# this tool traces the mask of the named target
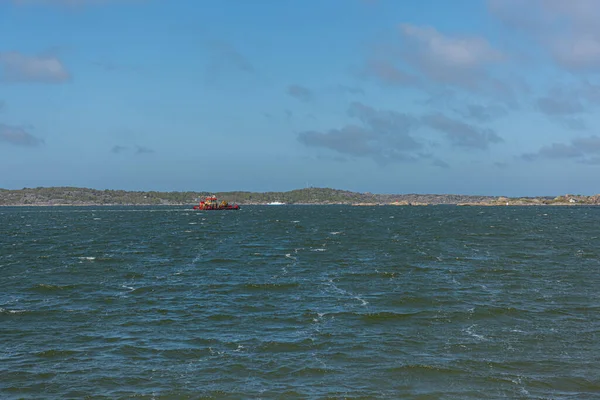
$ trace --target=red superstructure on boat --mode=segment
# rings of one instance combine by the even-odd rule
[[[239,210],[239,205],[235,204],[230,204],[224,200],[219,203],[216,196],[212,195],[205,198],[204,201],[200,201],[199,204],[194,206],[193,209],[200,210]]]

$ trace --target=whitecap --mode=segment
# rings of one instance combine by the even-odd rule
[[[243,350],[246,348],[242,345],[238,345],[237,349],[233,351],[238,352]]]
[[[28,311],[26,310],[10,310],[3,308],[0,307],[0,314],[4,313],[15,314],[24,313]]]
[[[473,332],[473,328],[477,325],[472,325],[470,326],[464,330],[464,332],[475,338],[479,340],[487,340],[484,336]]]
[[[361,301],[362,304],[360,305],[365,306],[369,304],[366,300],[365,300],[358,296],[355,296],[354,299]]]

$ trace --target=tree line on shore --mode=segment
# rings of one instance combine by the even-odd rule
[[[400,205],[428,205],[445,204],[468,205],[542,205],[565,204],[600,204],[600,196],[567,195],[555,197],[531,197],[513,198],[493,196],[478,196],[443,194],[379,194],[354,192],[328,188],[309,188],[280,192],[260,192],[238,191],[221,192],[193,191],[175,192],[108,190],[71,187],[39,187],[14,190],[0,189],[0,206],[21,205],[191,205],[210,195],[216,195],[219,199],[242,205],[257,204],[265,204],[276,201],[288,204],[338,204],[371,205],[385,204]]]

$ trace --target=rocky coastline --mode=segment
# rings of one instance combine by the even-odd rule
[[[379,194],[354,192],[327,188],[310,188],[281,192],[252,192],[242,191],[220,192],[169,192],[147,191],[103,190],[71,187],[39,187],[14,190],[0,189],[0,206],[144,206],[157,205],[180,206],[197,204],[198,200],[213,193],[218,198],[242,205],[264,205],[276,201],[291,205],[341,205],[364,206],[422,206],[445,205],[468,206],[557,206],[600,205],[600,195],[585,196],[568,194],[559,196],[533,197],[480,196],[444,194]]]

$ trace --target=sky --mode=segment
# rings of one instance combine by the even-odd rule
[[[259,0],[0,0],[0,188],[71,186],[107,189],[175,191],[284,191],[314,186],[365,192],[529,196],[600,193],[600,75],[600,6],[596,0]]]

